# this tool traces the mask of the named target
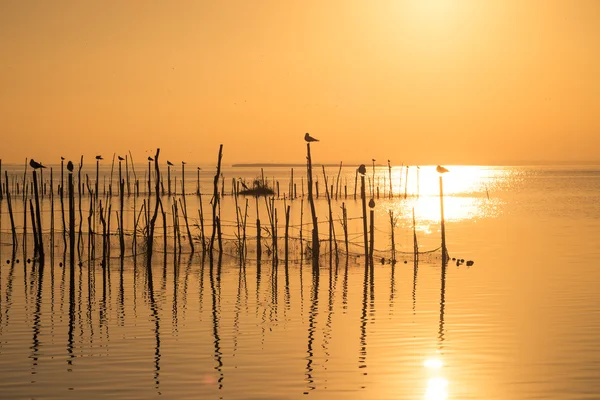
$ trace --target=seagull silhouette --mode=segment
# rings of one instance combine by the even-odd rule
[[[373,198],[371,198],[369,202],[369,206],[370,208],[374,208],[375,206],[375,202]]]
[[[74,166],[72,162],[73,161],[68,161],[67,166],[67,168],[69,172],[73,172]]]
[[[181,162],[183,166],[184,165],[187,163],[184,161]]]
[[[367,174],[366,173],[366,166],[363,164],[361,164],[358,169],[358,172],[363,175]]]
[[[149,156],[148,159],[148,161],[154,161],[154,159],[153,158]]]
[[[167,160],[167,165],[172,166],[173,166],[173,163]]]
[[[436,170],[438,173],[442,174],[448,172],[450,171],[444,167],[440,166],[442,165],[437,165]]]
[[[43,164],[37,162],[32,159],[31,159],[29,163],[29,164],[33,169],[46,168],[46,167],[42,165]]]
[[[118,160],[121,161],[125,160],[124,159],[123,157],[119,156],[118,155]]]
[[[61,160],[64,160],[65,158],[61,156]]]
[[[304,140],[307,142],[318,142],[319,140],[309,135],[311,134],[307,133],[306,133],[304,137]]]
[[[95,158],[98,160],[103,160],[102,156],[101,155],[97,155]]]

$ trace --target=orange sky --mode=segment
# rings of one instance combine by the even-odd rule
[[[3,0],[0,4],[0,157],[5,162],[21,162],[27,157],[56,163],[61,155],[74,159],[131,151],[138,158],[159,146],[167,158],[214,164],[220,143],[224,143],[224,162],[303,162],[305,158],[304,132],[322,139],[312,152],[315,162],[354,162],[375,159],[411,164],[509,164],[535,161],[600,162],[600,0],[407,0],[139,1],[42,1]]]

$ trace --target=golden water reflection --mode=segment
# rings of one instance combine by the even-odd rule
[[[443,361],[439,358],[433,358],[429,358],[425,360],[424,365],[428,372],[428,378],[425,396],[425,400],[444,400],[448,398],[448,391],[447,393],[448,382],[442,374]]]
[[[494,190],[498,180],[503,178],[509,171],[501,169],[493,169],[489,167],[471,166],[451,166],[448,173],[443,175],[444,211],[446,221],[454,221],[473,220],[497,216],[501,207],[502,203]],[[395,192],[407,193],[407,200],[390,202],[389,207],[396,215],[412,216],[412,209],[414,208],[417,229],[430,234],[429,223],[438,224],[441,218],[439,174],[435,171],[435,166],[424,166],[419,169],[418,176],[410,167],[408,175],[402,176],[402,185],[407,187],[396,186]],[[400,173],[398,169],[395,182],[400,179]]]

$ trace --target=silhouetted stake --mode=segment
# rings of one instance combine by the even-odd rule
[[[87,221],[88,221],[88,257],[90,258],[94,258],[94,252],[95,248],[94,239],[94,228],[92,225],[92,219],[94,214],[93,207],[93,196],[90,196],[89,209]]]
[[[139,183],[138,179],[136,175],[135,169],[135,165],[134,160],[132,156],[131,151],[129,151],[129,157],[131,160],[132,170],[134,177],[134,183],[135,187],[134,188],[134,192],[138,191],[137,192],[137,196],[139,196]],[[127,171],[128,179],[128,196],[129,194],[129,174]]]
[[[294,170],[292,166],[291,171],[291,176],[289,190],[290,195],[290,199],[291,199],[295,198],[294,191],[295,184],[294,183]]]
[[[243,264],[243,252],[241,232],[241,219],[240,217],[241,211],[238,204],[238,195],[235,186],[235,178],[232,182],[232,188],[235,192],[233,195],[235,204],[236,216],[236,224],[237,232],[236,236],[237,242],[237,249],[239,264],[241,267]]]
[[[358,168],[355,172],[355,176],[354,193],[354,200],[356,200],[357,187],[358,185],[357,186],[358,172]]]
[[[166,212],[165,212],[161,200],[160,204],[160,208],[162,216],[163,226],[163,246],[164,258],[165,268],[166,266],[167,244],[167,239],[168,235],[167,228],[167,221]]]
[[[147,247],[146,266],[148,271],[151,270],[153,250],[154,234],[156,222],[161,201],[160,194],[160,179],[159,160],[160,148],[157,148],[154,158],[155,174],[155,202],[154,211],[149,223],[148,232]],[[193,253],[193,243],[189,234],[189,227],[188,229],[188,234],[190,238],[190,245]],[[186,217],[186,226],[187,224],[187,214]]]
[[[151,171],[151,164],[152,160],[149,159],[148,162],[148,190],[147,194],[148,198],[152,193],[152,191],[151,176],[152,176]]]
[[[369,262],[371,270],[371,274],[372,273],[374,266],[374,257],[373,259],[374,247],[374,207],[371,207],[370,214],[370,237],[369,258]],[[372,204],[371,202],[370,205]]]
[[[288,266],[289,252],[289,227],[290,211],[290,207],[289,204],[286,208],[285,217],[285,227],[284,246],[285,262],[286,270]]]
[[[102,227],[102,260],[101,264],[103,268],[103,270],[106,270],[107,254],[107,245],[106,241],[107,235],[107,226],[106,221],[104,215],[104,211],[102,205],[102,200],[100,200],[99,204],[99,208],[100,220]]]
[[[347,208],[345,207],[345,203],[342,203],[342,225],[344,233],[344,239],[345,245],[346,257],[348,256],[349,252],[348,231],[348,229]]]
[[[4,186],[2,182],[2,161],[0,158],[0,200],[3,200],[3,194]],[[8,185],[8,182],[7,183]]]
[[[301,199],[300,214],[300,228],[299,232],[300,248],[300,274],[301,274],[303,262],[304,247],[303,240],[303,206],[304,198]]]
[[[294,199],[297,198],[297,188],[295,183],[294,182],[293,189],[293,197]]]
[[[213,192],[212,207],[213,211],[212,215],[213,221],[213,228],[209,248],[209,259],[211,271],[213,267],[213,255],[214,243],[216,232],[216,227],[218,219],[217,215],[217,211],[220,199],[218,189],[218,182],[220,174],[221,163],[222,157],[222,152],[223,146],[221,143],[219,150],[217,169],[214,179],[213,184]]]
[[[26,255],[27,249],[27,209],[28,209],[27,205],[28,195],[27,184],[25,184],[23,188],[24,189],[23,206],[23,258],[26,259],[27,257],[27,253]]]
[[[171,165],[169,163],[167,167],[168,177],[168,195],[171,196],[171,176],[170,169]]]
[[[318,221],[315,208],[312,190],[313,190],[312,162],[310,148],[310,143],[307,143],[307,172],[308,194],[313,226],[312,237],[312,260],[313,276],[318,276],[319,268],[319,252],[320,248],[318,228]]]
[[[319,186],[318,177],[315,183],[315,187],[316,197],[317,200],[319,197]]]
[[[390,209],[388,212],[389,212],[390,221],[391,237],[391,262],[393,266],[396,262],[396,258],[395,239],[395,231],[396,219],[395,221],[393,210]]]
[[[276,182],[277,193],[277,197],[279,200],[280,196],[280,190],[279,181]]]
[[[306,197],[305,196],[304,187],[304,179],[302,176],[301,180],[302,192],[302,198]]]
[[[328,235],[329,243],[329,264],[331,268],[333,261],[333,219],[331,205],[331,193],[328,187],[328,181],[324,165],[322,165],[322,169],[324,178],[326,199],[328,204],[329,218],[328,217],[329,237]]]
[[[13,258],[14,260],[14,255],[16,251],[18,243],[18,240],[15,225],[13,212],[12,207],[11,197],[8,185],[8,176],[5,170],[6,184],[6,194],[7,204],[11,226],[12,240],[12,250]]]
[[[256,213],[257,239],[256,251],[257,255],[257,273],[260,274],[261,262],[262,249],[261,244],[261,224],[259,214],[258,200],[258,196],[255,197],[256,201]]]
[[[364,174],[361,174],[361,202],[362,206],[363,226],[364,249],[365,261],[365,268],[368,268],[369,264],[369,246],[368,239],[367,218],[366,195],[365,182],[365,178]]]
[[[98,199],[99,189],[99,159],[97,159],[96,162],[96,172],[95,191],[95,196],[96,200]],[[86,175],[86,179],[87,181],[87,177]]]
[[[199,198],[199,215],[201,234],[201,238],[203,257],[205,253],[207,245],[206,240],[204,225],[204,220],[202,198],[202,193],[200,193]]]
[[[35,218],[33,203],[31,199],[30,198],[29,203],[30,215],[32,227],[34,242],[34,260],[40,257],[40,247],[38,235]],[[25,259],[26,249],[24,249],[24,257]]]
[[[113,155],[111,169],[109,184],[109,196],[112,197],[112,190],[113,176],[115,161],[116,153],[113,153]]]
[[[246,238],[247,240],[246,231],[248,212],[249,202],[247,198],[246,197],[245,204],[245,210],[243,220],[243,236],[242,240],[243,254],[244,262],[247,256],[247,245]]]
[[[392,171],[391,162],[388,158],[388,165],[389,183],[389,194],[388,196],[390,199],[393,198],[393,192],[392,175]]]
[[[62,228],[62,233],[64,245],[64,252],[66,255],[67,251],[67,246],[66,231],[67,233],[66,224],[64,206],[64,188],[61,186],[59,191],[60,195],[61,210]]]
[[[419,254],[418,248],[418,244],[416,232],[416,228],[415,215],[414,206],[412,209],[412,219],[413,239],[413,251],[414,255],[415,269],[418,264]]]
[[[200,193],[200,169],[198,166],[197,171],[197,188],[196,193],[199,197]]]
[[[41,222],[41,216],[39,200],[38,185],[36,172],[34,169],[33,174],[33,179],[35,199],[37,231],[39,251],[38,251],[40,267],[44,265],[44,255],[43,242]]]
[[[50,242],[51,260],[53,260],[54,250],[54,225],[55,227],[54,218],[54,191],[55,190],[51,189],[50,194],[51,211],[50,220]],[[50,186],[52,189],[53,185],[53,171],[51,167],[50,169]]]
[[[121,178],[120,183],[120,187],[119,204],[120,208],[119,217],[119,233],[120,255],[121,259],[123,259],[125,254],[124,226],[124,192],[125,180]],[[135,215],[135,210],[134,213]]]
[[[336,181],[335,190],[335,198],[337,201],[340,188],[340,177],[343,163],[341,160],[340,164]]]
[[[127,193],[129,197],[131,195],[130,186],[130,181],[128,165],[129,164],[128,160],[131,154],[130,150],[129,153],[129,157],[127,154],[125,158],[126,164],[126,175],[127,189]],[[133,159],[132,161],[132,169],[133,167]]]
[[[441,174],[439,177],[440,205],[441,219],[441,236],[442,258],[444,264],[447,258],[446,240],[445,233],[445,221],[444,214],[443,191],[443,180]]]
[[[79,259],[81,259],[81,253],[83,244],[82,243],[82,234],[83,236],[82,228],[83,224],[82,201],[82,190],[83,190],[81,178],[81,172],[83,165],[83,154],[80,159],[78,170],[78,198],[79,220],[78,240],[77,247],[79,255]]]
[[[68,185],[69,207],[69,243],[70,265],[70,275],[72,278],[71,284],[74,284],[74,278],[75,256],[75,198],[73,178],[73,173],[69,171],[68,176]]]

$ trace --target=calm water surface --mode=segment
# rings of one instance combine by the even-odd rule
[[[242,268],[230,253],[212,267],[198,255],[155,254],[151,274],[144,267],[143,256],[111,259],[107,269],[94,259],[76,268],[73,280],[62,266],[62,243],[43,269],[25,262],[19,250],[20,263],[10,263],[10,230],[5,199],[1,207],[0,286],[0,399],[106,398],[135,399],[163,398],[283,399],[306,398],[383,399],[600,399],[600,347],[597,343],[600,320],[600,167],[451,167],[444,180],[447,245],[451,256],[475,261],[474,266],[442,264],[438,251],[422,258],[418,265],[403,255],[399,264],[376,263],[372,275],[366,274],[362,257],[341,257],[338,266],[324,255],[318,279],[307,264],[280,262],[276,269],[266,255],[259,269],[252,254]],[[378,168],[375,179],[382,192],[375,209],[377,253],[389,258],[390,240],[389,210],[397,217],[395,230],[397,250],[409,253],[413,247],[412,212],[414,206],[418,241],[423,252],[440,246],[438,180],[433,167],[409,168],[407,188],[405,170],[392,169],[393,193],[407,192],[407,198],[382,199],[390,178],[388,168]],[[339,218],[341,201],[345,201],[350,218],[360,217],[360,203],[352,199],[354,169],[342,170],[341,181],[348,184],[348,199],[333,201],[333,218]],[[299,227],[301,207],[304,211],[303,222],[309,221],[307,203],[298,199],[284,203],[292,206],[291,223]],[[251,179],[261,173],[251,169],[224,168],[225,182],[234,178]],[[265,174],[288,188],[289,169],[265,169]],[[223,198],[222,217],[235,226],[235,209],[231,198]],[[351,241],[361,244],[361,220],[349,223]],[[317,203],[320,220],[327,221],[327,203],[322,197]],[[284,201],[278,200],[280,232],[283,231]],[[196,174],[185,179],[190,192],[195,190]],[[201,176],[203,187],[209,188],[212,170]],[[188,195],[188,208],[197,209],[197,198]],[[303,168],[296,169],[296,181],[299,193]],[[256,219],[254,204],[250,203],[248,220]],[[45,222],[49,219],[49,204],[44,204]],[[328,168],[328,175],[337,176],[337,168]],[[300,249],[296,243],[292,246],[296,259]],[[261,215],[266,220],[264,205],[259,204]],[[206,212],[210,198],[202,199]]]

